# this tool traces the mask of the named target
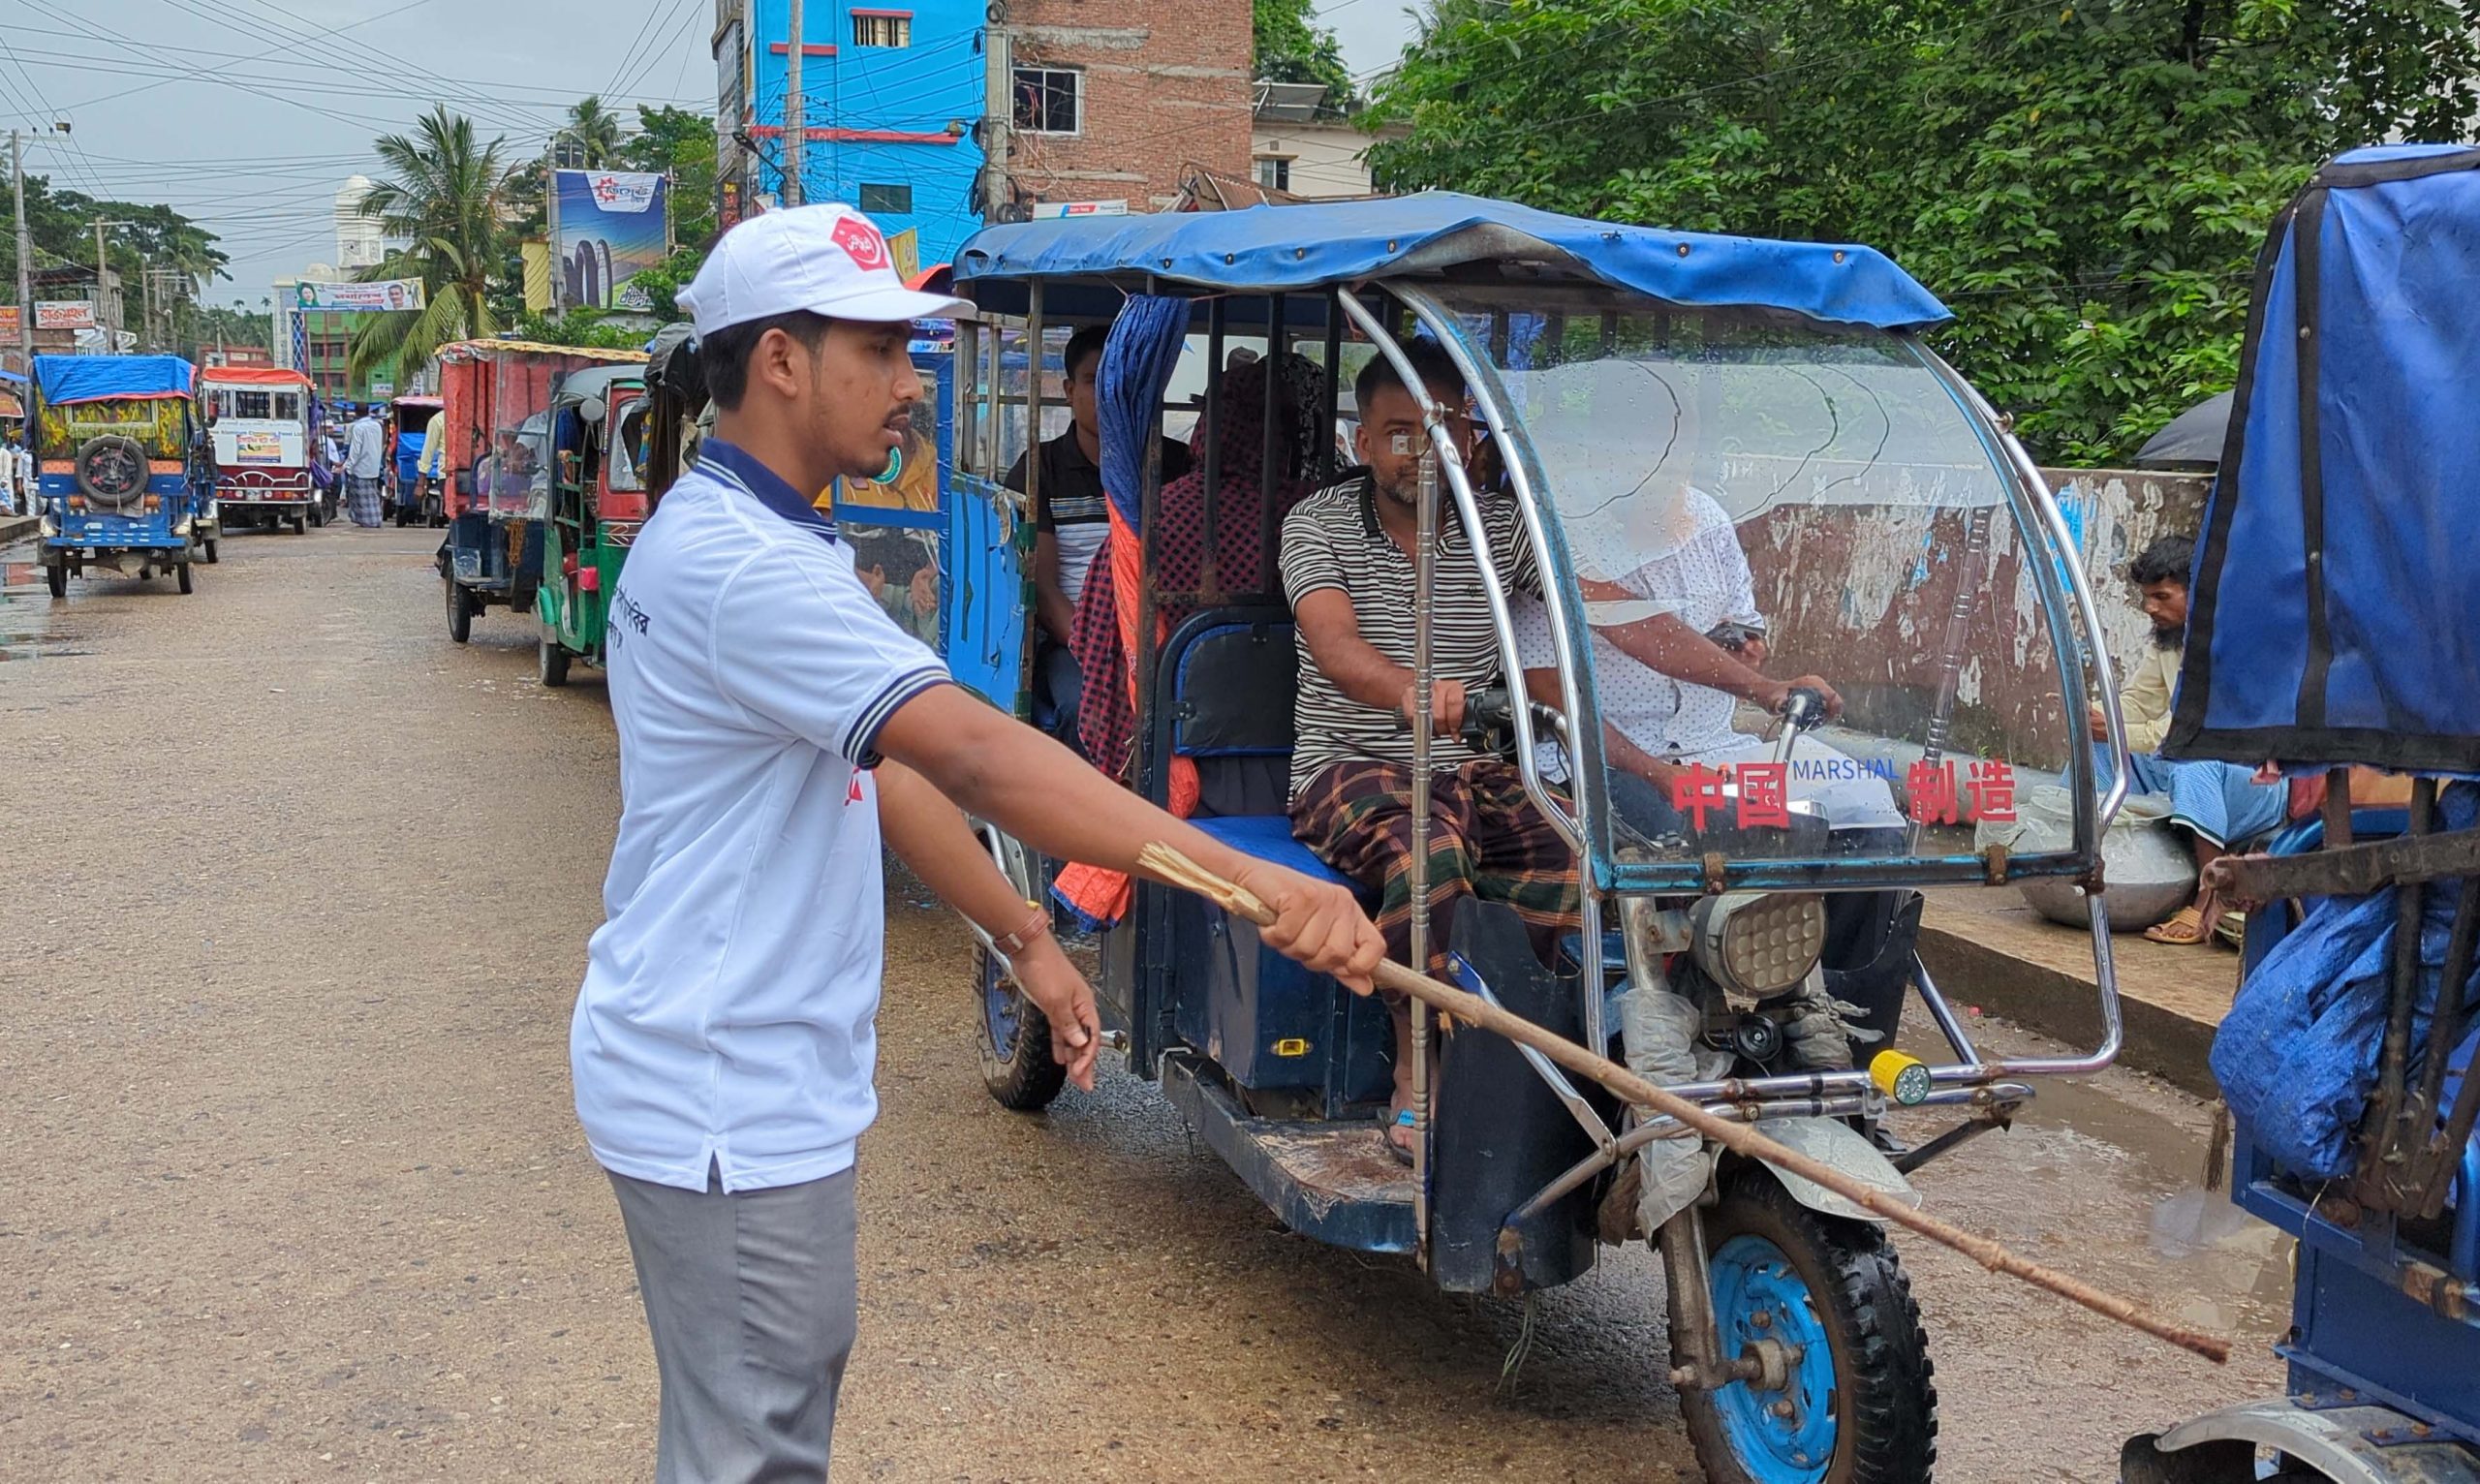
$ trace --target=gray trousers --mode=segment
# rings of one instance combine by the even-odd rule
[[[826,1179],[777,1189],[727,1193],[713,1172],[706,1191],[697,1192],[610,1174],[629,1237],[658,1365],[661,1392],[657,1484],[822,1484],[827,1474],[838,1390],[856,1329],[854,1175],[850,1169]]]

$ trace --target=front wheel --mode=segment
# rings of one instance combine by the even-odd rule
[[[538,677],[542,685],[547,688],[565,687],[569,681],[571,662],[571,655],[559,642],[555,636],[546,630],[538,637]]]
[[[1682,1390],[1682,1412],[1696,1455],[1713,1484],[1927,1484],[1936,1461],[1936,1397],[1925,1331],[1899,1258],[1875,1224],[1823,1216],[1803,1206],[1761,1168],[1742,1167],[1725,1180],[1719,1202],[1704,1217],[1710,1279],[1724,1359],[1769,1352],[1782,1362],[1779,1388],[1742,1379],[1717,1390]]]
[[[67,594],[68,571],[65,563],[46,566],[46,582],[50,597],[55,600],[65,600]]]
[[[451,579],[446,583],[446,603],[449,634],[454,643],[463,644],[468,643],[474,611],[471,595],[464,587]]]
[[[219,561],[218,541],[214,539],[206,539],[203,543],[204,559],[208,565],[217,565]]]
[[[1045,1014],[1019,990],[1000,957],[987,944],[976,948],[976,974],[980,1026],[979,1056],[985,1088],[1001,1105],[1014,1111],[1036,1112],[1047,1106],[1065,1087],[1066,1069],[1052,1057],[1050,1029]]]
[[[184,561],[177,564],[176,571],[177,589],[180,594],[188,595],[194,592],[193,565],[189,562]]]

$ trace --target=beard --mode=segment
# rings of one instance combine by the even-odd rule
[[[2158,649],[2168,651],[2181,649],[2184,645],[2186,625],[2183,622],[2169,627],[2154,626],[2152,635],[2153,643]]]

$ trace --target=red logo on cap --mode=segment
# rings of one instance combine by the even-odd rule
[[[831,232],[831,239],[845,251],[862,271],[874,271],[890,266],[890,257],[884,237],[874,226],[865,220],[848,216],[838,220]]]

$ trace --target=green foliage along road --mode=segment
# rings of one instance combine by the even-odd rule
[[[1584,214],[1695,230],[1867,243],[1884,249],[1957,311],[1938,342],[2020,425],[2038,456],[2059,463],[2121,459],[2172,415],[2233,381],[2253,260],[2269,217],[2326,155],[2387,139],[2467,139],[2480,96],[2480,0],[2122,0],[2089,5],[2013,0],[1435,0],[1431,16],[1368,117],[1410,129],[1371,154],[1382,189],[1458,188]]]

